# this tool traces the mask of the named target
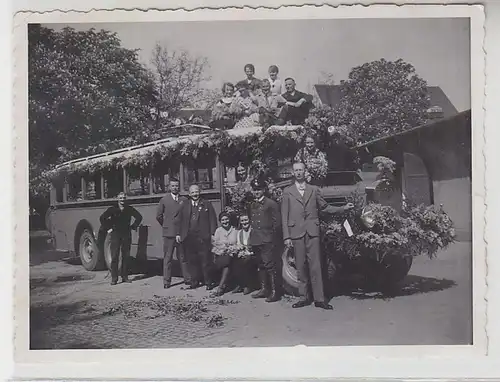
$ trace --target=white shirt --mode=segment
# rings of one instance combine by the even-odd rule
[[[265,196],[263,196],[259,198],[258,201],[258,202],[262,202],[263,201]]]
[[[175,195],[171,193],[171,195],[173,199],[173,200],[177,202],[178,200],[178,195]]]
[[[306,182],[301,183],[297,182],[295,182],[295,184],[299,193],[302,195],[300,196],[304,196],[306,186]]]

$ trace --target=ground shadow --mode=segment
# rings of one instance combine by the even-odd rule
[[[448,279],[442,279],[412,275],[408,275],[402,282],[389,289],[386,289],[382,291],[375,288],[364,285],[345,285],[336,295],[340,295],[347,296],[354,300],[381,299],[386,300],[394,298],[441,291],[456,286],[456,282]]]

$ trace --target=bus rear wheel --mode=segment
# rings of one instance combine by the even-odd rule
[[[285,248],[282,254],[282,270],[283,286],[286,292],[291,295],[295,296],[299,296],[298,289],[298,285],[299,283],[297,270],[295,266],[295,260],[294,255],[293,248]]]
[[[98,245],[91,230],[86,227],[81,233],[79,237],[79,255],[82,265],[86,270],[91,271],[99,270],[101,267],[101,254],[99,250]]]

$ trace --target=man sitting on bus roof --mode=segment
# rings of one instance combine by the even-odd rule
[[[131,241],[131,230],[137,230],[141,223],[143,218],[141,214],[133,207],[126,204],[126,196],[124,192],[118,194],[118,204],[110,207],[100,216],[101,225],[111,234],[111,285],[116,285],[118,281],[118,267],[120,251],[122,255],[121,273],[122,283],[129,283],[128,274],[128,260],[130,255]],[[131,219],[133,216],[135,220],[131,226]]]

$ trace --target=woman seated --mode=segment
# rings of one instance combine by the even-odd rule
[[[248,243],[249,236],[251,231],[250,219],[248,214],[241,214],[239,218],[240,225],[240,229],[237,234],[237,244],[243,249],[240,250],[238,258],[234,259],[233,266],[236,282],[236,288],[231,292],[238,293],[249,294],[256,289],[255,287],[255,281],[257,278],[257,264],[253,255],[251,247]]]
[[[235,89],[234,85],[229,82],[225,82],[222,88],[223,97],[216,103],[212,111],[212,126],[219,129],[225,130],[233,128],[234,125],[237,118],[232,107],[235,97],[234,98]]]
[[[234,127],[235,128],[243,128],[250,127],[259,126],[259,120],[258,107],[254,96],[249,89],[239,88],[236,93],[233,102],[231,106],[231,112],[239,118]]]
[[[237,231],[230,223],[230,215],[224,211],[219,214],[219,219],[221,226],[216,229],[212,239],[214,258],[215,269],[222,270],[222,274],[217,291],[214,294],[214,296],[220,296],[224,294],[226,290],[232,265],[234,259],[232,254],[235,250],[237,241]]]

